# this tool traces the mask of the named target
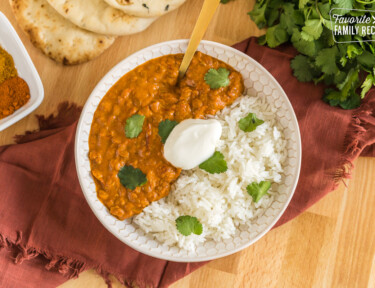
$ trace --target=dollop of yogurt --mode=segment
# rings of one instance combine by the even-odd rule
[[[222,134],[222,128],[219,121],[212,119],[207,120],[199,119],[190,119],[180,122],[172,131],[166,141],[164,148],[164,158],[176,167],[181,168],[186,170],[194,168],[212,156],[215,151],[216,146]]]

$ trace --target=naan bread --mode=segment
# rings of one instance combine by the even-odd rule
[[[145,30],[156,18],[140,18],[128,15],[121,11],[110,6],[103,0],[48,0],[49,4],[64,17],[76,25],[84,29],[101,34],[112,35],[124,35],[136,33]]]
[[[84,30],[76,26],[61,16],[48,4],[46,0],[10,0],[10,4],[13,10],[15,16],[20,26],[30,38],[31,42],[37,47],[41,49],[48,56],[56,61],[65,65],[70,65],[82,63],[90,60],[99,55],[113,43],[116,38],[97,34]]]
[[[185,0],[104,0],[111,6],[121,10],[130,15],[141,17],[150,17],[161,16],[164,14],[177,8],[185,2]]]

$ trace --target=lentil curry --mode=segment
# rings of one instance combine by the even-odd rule
[[[225,63],[213,57],[197,52],[184,78],[176,86],[178,75],[178,70],[184,54],[166,55],[149,61],[139,66],[122,77],[106,94],[99,105],[94,115],[89,138],[89,156],[92,174],[96,184],[98,198],[109,210],[112,215],[121,220],[128,218],[139,213],[152,202],[167,196],[173,183],[178,177],[181,170],[171,165],[163,156],[163,144],[158,133],[158,127],[161,121],[168,119],[178,121],[191,118],[204,118],[208,115],[214,115],[219,111],[230,104],[243,93],[244,86],[241,74]],[[147,183],[132,190],[124,187],[120,182],[118,173],[124,165],[130,165],[141,170],[147,176]],[[216,69],[223,67],[230,71],[229,78],[230,82],[228,86],[212,90],[204,80],[205,75],[210,68]],[[135,138],[127,138],[124,129],[127,119],[136,114],[145,116],[142,132]]]

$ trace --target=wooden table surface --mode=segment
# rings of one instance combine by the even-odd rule
[[[375,159],[361,158],[356,161],[352,179],[304,213],[288,223],[272,231],[252,246],[236,254],[212,262],[172,285],[173,288],[220,287],[369,287],[375,287],[375,163]],[[83,105],[94,87],[110,68],[127,56],[140,49],[159,42],[189,37],[199,12],[203,0],[189,0],[179,9],[159,19],[148,29],[142,33],[117,39],[114,45],[98,58],[88,63],[72,67],[64,67],[54,63],[36,49],[18,27],[9,7],[8,1],[2,0],[0,4],[0,11],[6,15],[15,27],[32,58],[44,84],[45,98],[40,107],[31,115],[0,133],[0,145],[11,143],[13,136],[36,128],[35,114],[47,114],[55,112],[58,103],[67,100]],[[250,36],[262,34],[250,20],[246,13],[252,8],[255,0],[236,0],[219,8],[204,38],[231,45]],[[91,287],[93,288],[106,287],[104,281],[93,271],[86,271],[77,279],[68,281],[59,288]],[[113,287],[122,287],[116,280]]]

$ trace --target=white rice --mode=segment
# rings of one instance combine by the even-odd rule
[[[276,109],[271,107],[264,99],[259,97],[243,96],[238,99],[229,107],[217,114],[214,118],[220,121],[223,132],[216,151],[222,152],[228,165],[228,169],[225,173],[217,174],[210,174],[198,168],[183,171],[173,186],[169,196],[151,204],[140,214],[134,217],[133,221],[146,233],[151,235],[160,242],[168,246],[176,246],[193,252],[197,245],[209,240],[220,241],[234,236],[237,227],[242,224],[248,224],[253,219],[262,214],[271,204],[276,193],[274,184],[269,191],[269,195],[263,196],[258,203],[254,203],[251,196],[246,192],[246,186],[252,182],[269,181],[273,183],[278,183],[282,180],[283,164],[286,157],[286,141],[275,119]],[[182,236],[176,228],[175,219],[183,215],[196,216],[203,226],[203,233],[199,235]],[[265,121],[252,132],[244,132],[238,128],[238,121],[250,112],[255,113],[258,118]]]

